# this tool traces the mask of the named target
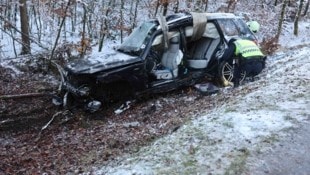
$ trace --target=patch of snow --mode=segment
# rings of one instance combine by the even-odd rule
[[[293,47],[299,45],[309,44],[310,42],[309,40],[310,36],[310,24],[309,20],[305,20],[307,21],[300,21],[299,24],[298,36],[295,36],[293,33],[294,27],[294,23],[287,23],[285,26],[285,30],[283,30],[283,33],[279,39],[279,43],[284,47],[286,48]]]
[[[17,75],[23,73],[14,66],[8,64],[8,62],[0,62],[0,66],[11,70],[15,73],[13,74],[11,74],[14,79],[16,76]]]

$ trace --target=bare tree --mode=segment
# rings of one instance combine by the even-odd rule
[[[61,22],[60,23],[57,34],[55,42],[51,52],[50,58],[50,62],[51,61],[54,55],[54,53],[56,49],[58,43],[59,37],[60,39],[61,30],[65,22],[66,16],[67,16],[67,12],[71,3],[71,0],[68,0],[66,7],[65,7]]]
[[[297,37],[298,33],[298,22],[301,15],[302,8],[303,4],[303,0],[300,0],[299,3],[298,11],[297,12],[296,16],[294,20],[294,35],[296,35]]]
[[[21,54],[30,54],[31,52],[30,44],[29,33],[29,22],[28,18],[27,7],[26,0],[21,0],[19,1],[20,17],[21,28],[22,42],[22,47]]]
[[[130,18],[129,23],[131,24],[131,28],[128,29],[128,32],[131,33],[132,29],[135,27],[136,23],[137,12],[139,1],[137,0],[131,0],[129,14],[129,20]]]
[[[163,16],[166,16],[167,14],[169,2],[169,0],[162,0],[163,11],[162,15],[163,13]]]
[[[179,9],[179,0],[176,0],[176,1],[173,8],[174,12],[174,13],[178,13]]]
[[[227,4],[228,4],[226,12],[233,12],[235,9],[236,5],[238,1],[236,0],[228,0]]]
[[[157,0],[156,6],[155,9],[154,17],[156,17],[158,12],[158,9],[161,3],[159,2],[162,0]]]
[[[38,42],[41,42],[42,34],[42,24],[40,11],[37,9],[36,8],[36,7],[40,7],[40,1],[37,1],[37,3],[34,2],[32,5],[32,10],[34,17],[35,20],[34,21],[37,32]]]
[[[309,8],[310,0],[308,0],[306,4],[305,9],[303,13],[303,16],[306,16],[307,13]]]
[[[80,55],[82,58],[85,54],[87,45],[86,44],[86,30],[87,16],[88,10],[85,3],[83,3],[83,26],[82,31],[81,46],[81,50]]]
[[[137,24],[136,23],[138,11],[138,6],[140,2],[140,0],[136,0],[135,11],[134,12],[134,16],[132,24],[132,27],[130,28],[134,29],[135,28]]]
[[[123,41],[123,35],[124,23],[124,19],[123,14],[124,16],[123,12],[124,14],[124,0],[121,0],[120,15],[120,27],[121,31],[120,35],[121,39],[121,44]]]
[[[277,6],[278,4],[278,0],[275,0],[274,6]]]
[[[111,13],[112,9],[111,6],[113,2],[112,1],[114,0],[110,0],[108,3],[107,7],[105,9],[105,14],[102,20],[100,27],[100,31],[99,48],[99,52],[101,52],[103,47],[103,43],[106,36],[108,32],[109,28],[107,17]],[[104,1],[103,4],[104,6]]]
[[[276,37],[276,41],[280,40],[279,39],[280,33],[281,35],[283,21],[284,21],[285,12],[288,0],[284,0],[282,6],[280,18],[279,20],[277,33],[275,39]]]
[[[207,12],[208,8],[208,0],[205,0],[205,6],[204,11]]]

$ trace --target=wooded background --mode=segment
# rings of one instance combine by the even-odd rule
[[[298,21],[305,18],[309,18],[309,0],[125,0],[18,0],[1,0],[0,5],[0,24],[1,28],[0,41],[0,57],[17,56],[21,54],[27,54],[45,51],[51,52],[51,59],[55,50],[60,49],[70,54],[68,50],[74,49],[81,55],[94,48],[101,52],[104,45],[114,40],[122,42],[125,37],[142,21],[151,18],[155,18],[160,13],[164,15],[187,11],[206,12],[229,12],[231,13],[243,11],[235,15],[243,16],[247,20],[257,20],[261,25],[261,29],[260,37],[262,42],[267,41],[274,43],[278,41],[282,28],[283,24],[287,22],[294,22],[294,30],[292,34],[298,35]]]

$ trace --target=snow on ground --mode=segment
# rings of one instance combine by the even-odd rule
[[[310,19],[305,19],[305,21],[300,21],[299,24],[298,36],[293,35],[294,24],[292,23],[288,23],[284,25],[282,32],[282,37],[280,37],[279,42],[284,48],[293,47],[297,45],[305,45],[310,43],[309,39],[310,37]]]
[[[262,151],[280,137],[284,137],[288,130],[298,126],[301,123],[309,122],[310,116],[310,72],[309,45],[303,48],[287,50],[269,57],[267,68],[257,81],[245,84],[237,89],[229,90],[225,89],[221,93],[227,93],[242,92],[234,99],[229,101],[224,105],[216,108],[210,111],[205,111],[205,115],[198,118],[187,123],[178,130],[172,134],[159,139],[149,146],[141,148],[139,152],[119,158],[107,166],[101,167],[97,170],[97,174],[204,174],[208,173],[215,174],[239,174],[244,170],[246,161],[252,153]]]

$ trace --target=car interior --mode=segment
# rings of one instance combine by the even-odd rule
[[[163,34],[157,35],[152,44],[152,51],[158,53],[160,61],[159,60],[156,67],[151,71],[153,75],[155,75],[156,79],[172,79],[178,77],[178,69],[179,65],[183,60],[188,69],[203,69],[208,67],[208,64],[220,44],[221,40],[219,33],[216,27],[213,22],[208,22],[205,26],[202,35],[194,40],[193,39],[194,27],[192,26],[185,27],[184,32],[186,39],[186,45],[187,49],[183,49],[181,47],[181,39],[179,31],[169,31],[167,35],[168,37],[168,48],[164,49],[164,38]],[[186,50],[188,53],[182,53]]]

